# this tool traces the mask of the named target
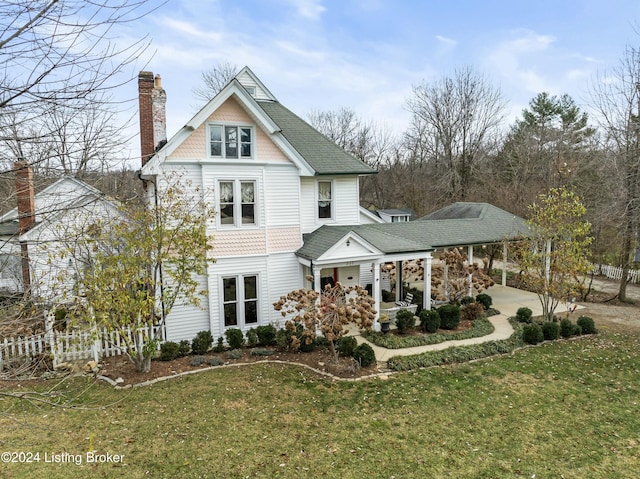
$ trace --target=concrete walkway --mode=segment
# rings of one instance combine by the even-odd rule
[[[535,316],[542,314],[542,307],[536,294],[509,287],[495,285],[486,291],[492,298],[494,308],[502,313],[488,318],[495,328],[494,332],[485,336],[461,340],[455,340],[429,345],[399,349],[388,349],[373,344],[365,340],[358,332],[354,334],[358,343],[367,343],[373,348],[378,362],[385,362],[393,356],[403,356],[414,355],[429,351],[442,350],[454,346],[478,344],[490,341],[508,339],[514,331],[507,318],[514,316],[520,307],[529,307]],[[566,312],[569,305],[560,303],[555,314],[561,314]],[[578,305],[578,309],[584,308]]]

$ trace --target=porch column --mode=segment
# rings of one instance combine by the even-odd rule
[[[380,331],[380,322],[379,324],[381,301],[381,292],[380,269],[380,264],[381,263],[377,262],[372,263],[373,279],[372,291],[375,304],[374,305],[376,312],[373,328],[374,331]]]
[[[313,266],[313,283],[314,289],[317,293],[321,293],[321,267],[317,266]]]
[[[395,264],[396,275],[395,294],[396,301],[404,301],[403,288],[403,262],[398,260]]]
[[[506,288],[507,282],[507,241],[503,242],[503,259],[502,278],[502,286]]]
[[[424,276],[423,299],[423,308],[429,310],[431,309],[431,277],[432,261],[432,257],[431,253],[427,253],[427,255],[424,259]]]
[[[469,245],[471,246],[468,246],[468,264],[470,268],[473,265],[474,259],[473,253],[474,251],[473,245]],[[471,272],[468,276],[468,296],[472,297],[473,295],[473,282],[472,275]]]

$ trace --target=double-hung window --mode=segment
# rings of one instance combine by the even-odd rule
[[[235,180],[231,181],[219,181],[219,201],[220,225],[233,225],[237,226],[248,225],[255,225],[256,221],[255,217],[256,211],[256,185],[255,181],[241,181]]]
[[[209,139],[210,157],[237,159],[237,158],[244,159],[252,158],[253,154],[253,133],[251,127],[223,125],[209,125]]]
[[[332,212],[332,205],[333,200],[332,189],[332,181],[318,181],[318,202],[317,215],[319,219],[330,219],[333,217]]]
[[[223,277],[223,314],[225,327],[241,327],[258,323],[258,277],[255,275],[241,275],[237,276]]]

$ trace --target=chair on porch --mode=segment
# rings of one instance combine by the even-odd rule
[[[412,293],[407,292],[404,300],[395,302],[396,305],[402,307],[408,307],[412,305],[413,305],[413,300],[414,298]]]

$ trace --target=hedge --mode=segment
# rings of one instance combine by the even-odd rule
[[[510,319],[514,332],[508,339],[487,342],[475,345],[452,347],[439,351],[432,351],[410,356],[394,356],[388,360],[388,368],[397,371],[406,371],[420,368],[450,364],[466,362],[499,354],[509,353],[523,346],[522,335],[522,324]]]
[[[474,321],[471,329],[455,333],[425,334],[414,336],[406,336],[402,337],[390,334],[384,334],[380,332],[363,332],[362,337],[375,345],[389,349],[397,349],[441,343],[446,341],[467,339],[484,336],[493,333],[495,329],[492,323],[488,319],[481,317]]]

